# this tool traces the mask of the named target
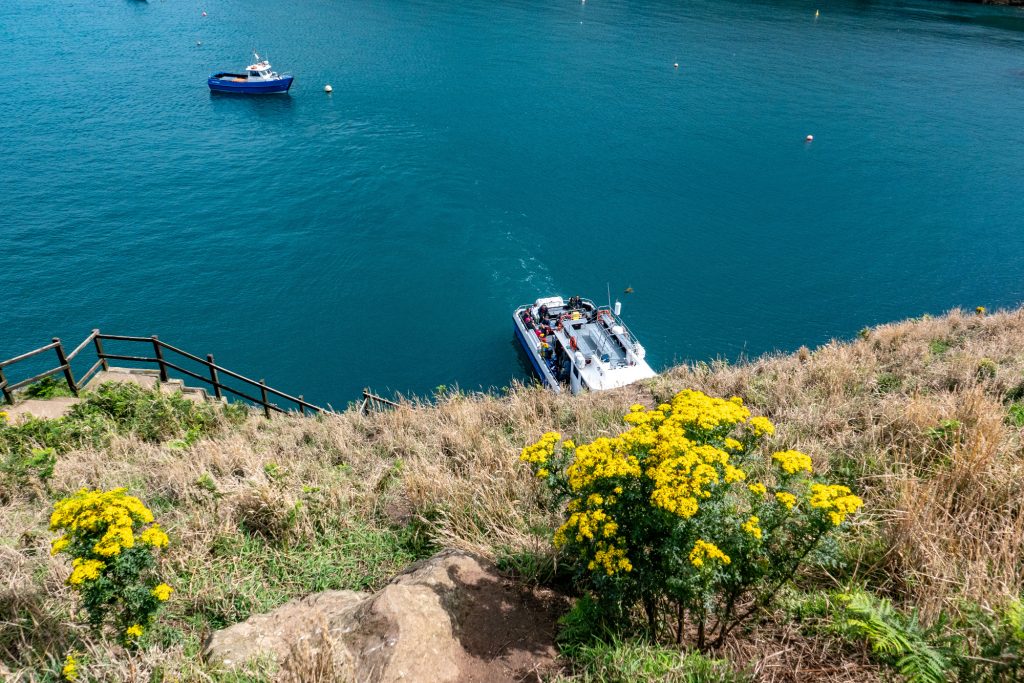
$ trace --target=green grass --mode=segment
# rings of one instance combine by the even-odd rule
[[[59,454],[87,446],[102,448],[116,435],[134,435],[148,442],[159,442],[176,438],[192,441],[217,429],[219,423],[218,408],[213,404],[196,404],[184,398],[179,392],[168,393],[131,384],[109,383],[101,385],[95,392],[82,393],[82,402],[73,406],[65,417],[54,419],[27,418],[15,424],[0,422],[0,455],[23,454],[34,448],[52,448]]]
[[[196,597],[193,604],[181,606],[167,615],[169,619],[216,629],[244,620],[253,614],[265,612],[291,599],[310,593],[328,590],[372,590],[380,587],[392,576],[417,558],[404,547],[401,535],[393,531],[378,529],[357,521],[339,522],[339,526],[331,533],[318,534],[311,539],[282,547],[259,536],[241,532],[226,533],[214,540],[210,555],[201,566],[190,565],[177,568],[174,584],[182,592]]]

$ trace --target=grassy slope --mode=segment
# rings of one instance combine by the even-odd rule
[[[839,574],[807,576],[807,585],[824,589],[855,582],[921,611],[926,619],[942,610],[956,612],[966,600],[992,606],[1021,593],[1023,534],[1021,429],[1008,420],[1008,403],[1024,396],[1024,310],[979,317],[961,313],[874,328],[855,341],[747,363],[680,366],[642,386],[575,398],[522,389],[505,398],[456,396],[367,418],[353,413],[321,418],[218,420],[207,436],[183,449],[122,434],[106,445],[76,449],[59,456],[48,489],[9,485],[0,494],[0,658],[27,678],[56,670],[69,648],[87,652],[89,676],[121,681],[158,671],[171,680],[209,680],[194,656],[206,632],[305,593],[326,588],[373,588],[432,544],[459,547],[498,557],[547,550],[546,531],[554,522],[539,504],[538,490],[515,458],[521,446],[552,428],[581,440],[621,430],[620,414],[635,400],[653,404],[688,386],[716,395],[738,395],[780,425],[771,446],[798,448],[812,454],[817,468],[858,489],[868,506],[846,543],[847,565]],[[83,486],[110,488],[125,485],[150,504],[172,536],[167,565],[175,589],[163,624],[150,635],[148,648],[130,659],[91,639],[69,620],[70,591],[62,584],[68,567],[49,556],[46,524],[52,499]],[[856,651],[839,665],[828,638],[802,637],[800,648],[789,647],[787,623],[768,623],[724,654],[753,665],[765,678],[813,664],[818,678],[865,680],[875,675]]]

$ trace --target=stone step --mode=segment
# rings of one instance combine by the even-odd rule
[[[22,416],[29,415],[39,418],[51,419],[61,417],[67,414],[73,406],[82,400],[75,397],[55,397],[48,399],[30,399],[18,402],[14,405],[6,405],[0,404],[0,412],[6,412],[8,421],[12,423],[19,421]]]

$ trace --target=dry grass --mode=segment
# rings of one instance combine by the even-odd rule
[[[123,437],[102,451],[78,450],[60,457],[50,486],[55,497],[78,488],[127,486],[151,504],[173,539],[167,562],[178,588],[168,608],[173,628],[155,635],[149,649],[130,658],[86,639],[69,618],[70,593],[62,582],[68,568],[49,556],[46,504],[12,490],[0,512],[0,657],[23,677],[58,664],[69,647],[92,642],[91,673],[110,680],[141,680],[156,671],[185,680],[210,680],[194,655],[204,631],[297,595],[324,587],[372,587],[417,552],[401,546],[399,529],[414,520],[438,544],[494,556],[538,547],[537,536],[553,522],[516,456],[523,445],[551,428],[581,440],[620,431],[623,408],[636,401],[653,404],[686,387],[717,395],[737,395],[781,426],[772,445],[811,452],[818,469],[855,486],[868,505],[847,544],[853,568],[843,579],[862,581],[927,615],[956,608],[963,599],[991,605],[1020,593],[1024,550],[1024,503],[1019,484],[1024,471],[1020,429],[1007,421],[1007,398],[1024,396],[1024,310],[979,316],[963,313],[876,327],[857,340],[744,363],[680,366],[641,386],[572,398],[519,387],[507,397],[451,396],[434,405],[406,405],[390,413],[267,420],[254,416],[182,451]],[[340,579],[299,551],[336,537],[353,544]],[[805,643],[810,661],[853,670],[847,681],[868,675],[859,665],[830,663],[821,643]],[[778,680],[776,654],[750,652],[762,680]],[[295,663],[320,671],[326,652],[295,656]]]

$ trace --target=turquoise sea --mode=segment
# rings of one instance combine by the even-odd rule
[[[236,0],[3,0],[0,4],[0,48],[9,72],[0,111],[0,357],[8,357],[61,336],[74,344],[96,326],[110,333],[154,335],[316,402],[343,405],[367,385],[383,392],[428,392],[439,384],[498,388],[528,373],[512,337],[513,306],[552,293],[623,299],[625,317],[659,369],[678,361],[747,356],[851,337],[864,325],[961,306],[1013,307],[1024,298],[1024,11],[926,0],[643,0],[317,0],[253,3]],[[290,96],[253,99],[210,95],[204,80],[211,71],[244,67],[254,47],[297,78]]]

